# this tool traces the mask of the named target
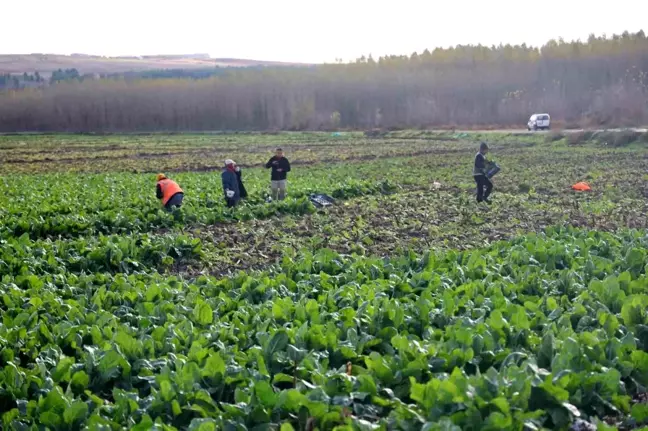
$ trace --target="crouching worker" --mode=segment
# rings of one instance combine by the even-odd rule
[[[475,159],[473,173],[474,178],[477,185],[477,202],[485,202],[490,204],[488,198],[493,190],[493,185],[486,173],[487,165],[486,154],[488,153],[489,147],[485,142],[481,142],[479,152],[476,154]]]
[[[161,173],[157,175],[156,197],[162,201],[162,204],[167,211],[172,211],[173,207],[181,207],[183,201],[184,195],[183,191],[176,182],[167,178],[164,174]]]
[[[221,175],[222,179],[223,189],[227,205],[228,208],[235,207],[241,199],[238,178],[236,172],[236,166],[234,161],[228,158],[225,162],[225,168]]]

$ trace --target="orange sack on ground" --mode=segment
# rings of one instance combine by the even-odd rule
[[[578,191],[591,191],[591,188],[587,183],[583,182],[578,182],[572,186],[572,189]]]

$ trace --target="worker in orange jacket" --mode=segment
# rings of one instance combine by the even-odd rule
[[[162,201],[162,204],[167,211],[171,211],[175,207],[180,207],[183,201],[184,195],[183,191],[175,181],[167,178],[164,174],[161,173],[157,175],[156,197]]]

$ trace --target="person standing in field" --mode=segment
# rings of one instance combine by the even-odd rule
[[[493,185],[486,173],[487,165],[486,155],[489,149],[488,145],[484,142],[481,141],[479,151],[475,157],[473,173],[474,178],[477,185],[477,202],[485,202],[490,204],[489,197],[493,189]]]
[[[159,173],[156,178],[157,179],[156,192],[156,197],[161,200],[163,206],[167,211],[171,211],[175,207],[181,207],[183,201],[184,195],[183,191],[175,181],[167,178],[165,174]]]
[[[289,161],[284,156],[282,148],[277,148],[274,156],[266,163],[265,168],[272,168],[271,175],[271,182],[272,200],[284,200],[286,194],[287,174],[291,169]]]
[[[221,175],[224,193],[226,201],[227,207],[231,208],[237,205],[241,198],[235,162],[228,158],[225,162],[225,167]]]
[[[239,189],[240,199],[245,199],[248,195],[245,187],[242,181],[242,177],[241,168],[237,165],[235,163],[235,173],[237,177],[237,181]]]

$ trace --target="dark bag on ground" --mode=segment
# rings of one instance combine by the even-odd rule
[[[312,194],[308,197],[315,207],[320,208],[321,208],[333,205],[336,201],[331,197],[327,195],[323,194]]]

